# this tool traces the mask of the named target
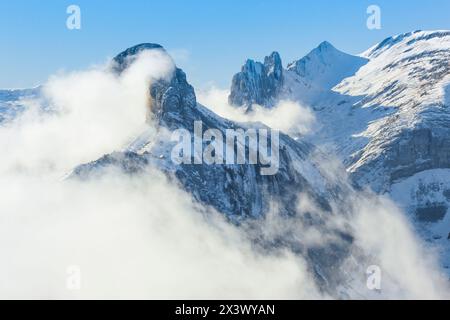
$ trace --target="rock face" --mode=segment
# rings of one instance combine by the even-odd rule
[[[160,124],[172,130],[180,128],[185,128],[188,124],[192,124],[197,120],[196,116],[197,112],[196,110],[197,106],[196,96],[193,87],[187,82],[185,73],[177,67],[170,82],[161,80],[152,85],[150,89],[150,94],[152,102],[152,109],[153,115]]]
[[[350,253],[353,241],[349,231],[327,226],[326,215],[314,215],[310,212],[298,213],[299,194],[306,196],[322,210],[332,216],[330,201],[344,192],[346,188],[331,180],[323,173],[320,160],[315,157],[324,157],[309,143],[294,140],[285,134],[280,134],[279,169],[275,175],[261,175],[262,164],[250,164],[246,158],[245,164],[214,165],[200,164],[187,164],[175,165],[171,159],[171,152],[175,144],[166,133],[170,130],[183,129],[194,135],[194,121],[201,121],[203,125],[203,132],[208,129],[218,129],[225,137],[227,129],[265,129],[261,124],[240,124],[221,118],[196,102],[194,90],[188,83],[183,71],[176,69],[170,80],[161,80],[153,83],[149,89],[151,97],[153,115],[149,120],[152,125],[124,152],[118,152],[105,156],[98,160],[78,167],[74,171],[72,177],[87,179],[107,167],[115,166],[130,174],[145,174],[145,169],[149,166],[158,168],[174,179],[198,201],[217,210],[227,216],[230,221],[239,224],[246,224],[252,220],[261,218],[273,209],[273,203],[277,206],[276,213],[283,219],[300,219],[303,224],[333,238],[333,244],[306,246],[295,233],[288,232],[265,238],[264,234],[249,233],[249,237],[254,237],[256,242],[266,247],[277,248],[285,246],[306,258],[312,271],[316,274],[319,286],[331,293],[345,276],[336,271]],[[277,79],[283,74],[279,72],[280,61],[277,54],[266,59],[265,68],[266,79]],[[121,61],[129,61],[126,52],[133,53],[140,50],[132,48],[119,55]],[[247,141],[244,148],[247,154],[253,147]],[[124,70],[123,66],[119,65],[117,70]]]
[[[374,190],[382,193],[389,192],[391,184],[414,175],[417,173],[429,170],[443,168],[450,168],[450,129],[423,124],[416,127],[404,130],[400,133],[386,139],[383,148],[383,153],[371,159],[365,159],[366,154],[363,151],[361,159],[355,158],[359,161],[352,169],[352,174],[355,180],[362,186],[367,183],[372,184]],[[379,172],[381,175],[376,182],[373,176],[374,172]],[[378,147],[377,140],[367,147],[372,148]],[[389,130],[384,134],[389,135]]]
[[[249,110],[251,110],[252,105],[256,104],[264,106],[272,106],[275,99],[281,91],[284,82],[282,62],[278,52],[274,52],[269,56],[265,58],[264,63],[256,62],[252,60],[248,60],[242,68],[241,72],[237,74],[233,77],[229,101],[230,104],[236,106],[244,106]]]

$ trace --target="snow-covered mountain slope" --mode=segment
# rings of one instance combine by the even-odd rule
[[[450,243],[444,233],[450,233],[450,224],[448,224],[449,206],[445,200],[448,189],[442,186],[442,178],[435,174],[436,170],[448,170],[450,166],[450,31],[416,31],[389,38],[369,49],[358,57],[347,55],[336,50],[329,43],[324,43],[304,58],[289,65],[288,70],[284,70],[283,87],[277,97],[272,97],[272,101],[279,99],[289,99],[306,103],[315,111],[318,127],[307,139],[326,149],[331,149],[342,158],[355,184],[362,188],[370,187],[378,193],[391,195],[400,205],[407,206],[412,220],[416,221],[421,229],[430,231],[426,238],[431,240],[439,238],[450,253]],[[420,218],[425,213],[443,218],[427,222]],[[438,230],[440,234],[434,234],[429,230]],[[416,198],[422,199],[417,203]]]
[[[294,72],[312,86],[326,90],[331,89],[338,84],[344,79],[355,74],[360,68],[369,61],[365,58],[353,56],[345,53],[338,50],[329,43],[325,41],[307,55],[299,60],[289,64],[287,68],[290,71]]]
[[[34,99],[40,94],[41,87],[38,87],[30,89],[20,89],[0,90],[0,125],[9,121],[15,118],[20,114],[26,109],[26,101]]]
[[[425,170],[450,167],[450,114],[448,97],[450,80],[450,32],[439,31],[435,32],[415,32],[387,39],[377,46],[364,53],[371,61],[360,69],[357,74],[338,85],[335,90],[345,95],[363,97],[355,106],[359,108],[373,110],[392,110],[383,117],[368,124],[367,129],[359,134],[367,139],[368,144],[353,156],[348,170],[355,174],[356,180],[363,184],[370,183],[374,189],[381,192],[388,191],[391,184],[400,179],[406,178]]]
[[[378,192],[388,194],[409,213],[409,217],[414,221],[420,233],[426,241],[437,244],[442,254],[443,265],[448,269],[450,262],[450,241],[448,237],[450,233],[450,206],[446,196],[449,192],[447,180],[450,166],[450,32],[446,31],[408,33],[387,39],[362,55],[370,59],[370,63],[360,69],[356,75],[347,79],[334,89],[340,92],[352,96],[364,96],[357,104],[359,109],[376,110],[388,110],[385,115],[369,123],[366,129],[358,133],[368,141],[359,151],[350,156],[349,169],[355,180],[360,186],[369,185]]]

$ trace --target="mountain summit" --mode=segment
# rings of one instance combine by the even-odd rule
[[[113,59],[113,69],[116,73],[120,73],[124,71],[129,65],[133,63],[134,59],[142,52],[148,50],[159,50],[166,51],[161,45],[152,43],[143,43],[129,48],[118,55]]]
[[[302,78],[313,85],[325,89],[331,89],[345,78],[353,75],[364,65],[368,62],[368,59],[350,55],[336,49],[333,45],[326,41],[325,41],[301,59],[293,62],[288,65],[287,69],[294,72]]]
[[[229,97],[229,104],[237,106],[244,106],[250,111],[253,104],[264,105],[271,105],[273,101],[272,101],[281,91],[284,82],[282,62],[280,56],[277,52],[273,52],[272,54],[264,59],[264,63],[256,62],[252,60],[248,60],[242,68],[240,72],[233,77],[232,84],[231,93]]]

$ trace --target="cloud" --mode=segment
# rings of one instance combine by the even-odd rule
[[[424,245],[416,234],[411,224],[405,217],[403,212],[389,199],[369,192],[351,191],[343,202],[333,203],[332,212],[328,212],[317,206],[315,201],[305,194],[299,194],[296,217],[284,218],[275,210],[270,211],[263,220],[249,227],[247,232],[273,244],[282,234],[284,243],[296,243],[305,248],[337,248],[342,240],[332,230],[351,234],[353,241],[349,255],[336,270],[335,276],[343,279],[336,289],[336,295],[341,298],[364,299],[450,299],[450,287],[446,276],[439,267],[438,255],[434,251]],[[372,266],[377,266],[381,271],[381,290],[371,290],[367,285],[368,278],[367,269]],[[307,214],[312,214],[315,220],[322,222],[311,225],[302,218]]]
[[[370,253],[372,264],[379,265],[382,271],[382,285],[381,298],[392,297],[399,299],[450,299],[450,293],[448,279],[439,268],[437,254],[422,244],[411,224],[406,218],[404,213],[388,198],[372,195],[364,195],[358,194],[350,199],[353,211],[357,213],[352,223],[357,243],[364,251]],[[372,297],[377,298],[377,294]]]
[[[310,133],[315,123],[315,117],[311,109],[296,102],[285,100],[280,101],[277,105],[270,109],[265,108],[254,104],[252,112],[246,113],[244,109],[228,105],[228,99],[229,91],[212,86],[208,89],[199,91],[198,96],[198,101],[202,104],[209,108],[214,112],[221,116],[239,122],[261,122],[274,129],[276,129],[292,135],[304,135]]]
[[[151,81],[169,76],[175,67],[169,55],[157,50],[143,52],[138,60],[119,77],[109,71],[108,65],[95,67],[90,70],[52,76],[44,87],[45,101],[50,105],[51,113],[42,113],[39,105],[31,105],[28,111],[8,127],[0,128],[0,143],[9,151],[7,156],[3,157],[0,171],[23,170],[45,173],[61,173],[69,170],[78,164],[86,162],[121,148],[140,131],[145,124],[149,98],[148,87]]]
[[[3,261],[9,261],[1,266],[0,296],[4,298],[139,298],[181,298],[185,299],[232,298],[293,298],[320,297],[307,273],[303,260],[288,252],[275,256],[259,254],[253,251],[249,241],[234,227],[225,222],[219,215],[210,215],[208,219],[204,219],[199,208],[192,201],[191,197],[171,184],[159,172],[148,172],[143,178],[130,178],[111,171],[105,178],[85,183],[79,181],[55,182],[27,177],[10,179],[8,188],[2,188],[2,194],[9,200],[2,204],[2,223],[0,233]],[[79,266],[81,273],[81,291],[71,291],[66,288],[67,274],[66,269],[72,265]]]

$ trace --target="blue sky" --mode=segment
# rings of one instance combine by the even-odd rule
[[[388,36],[413,30],[450,29],[450,0],[371,0],[345,0],[341,1],[325,0],[306,1],[302,0],[138,0],[119,1],[93,0],[16,0],[12,1],[0,0],[0,87],[5,88],[34,86],[45,81],[50,74],[63,70],[68,71],[82,69],[96,63],[101,63],[128,47],[143,42],[158,42],[172,52],[177,62],[188,74],[189,80],[197,87],[203,87],[213,83],[221,87],[228,87],[233,74],[238,71],[246,58],[261,59],[272,51],[279,51],[285,64],[301,57],[326,39],[341,50],[351,53],[359,53]],[[71,3],[80,6],[82,15],[82,30],[71,30],[66,29],[66,9]],[[366,9],[372,3],[382,8],[382,30],[372,30],[366,29]]]

